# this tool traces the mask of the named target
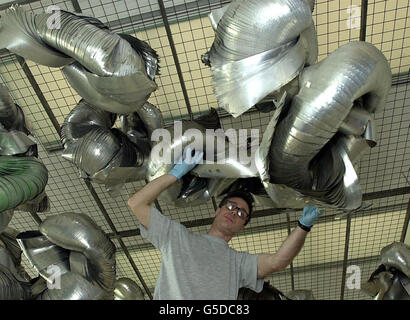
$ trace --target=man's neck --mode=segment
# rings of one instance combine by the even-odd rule
[[[212,225],[211,228],[208,232],[207,234],[218,238],[222,239],[228,243],[232,238],[232,235],[228,235],[215,228]]]

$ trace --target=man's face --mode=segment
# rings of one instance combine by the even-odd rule
[[[246,201],[241,198],[234,197],[229,199],[228,198],[228,202],[238,208],[237,209],[229,210],[226,205],[222,206],[223,207],[217,209],[215,213],[215,221],[218,225],[218,226],[222,228],[226,231],[233,234],[240,232],[244,229],[244,225],[248,216],[249,212],[249,207]],[[238,212],[238,209],[242,209],[242,212],[246,214],[242,217],[239,217]]]

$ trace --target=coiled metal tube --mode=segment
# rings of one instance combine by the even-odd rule
[[[89,70],[99,76],[122,76],[134,73],[145,69],[142,58],[134,51],[129,43],[118,35],[106,29],[97,27],[86,19],[65,11],[60,11],[60,28],[49,28],[48,21],[52,14],[45,14],[35,15],[36,29],[42,41],[53,48],[73,58],[78,61]]]
[[[362,98],[364,109],[371,114],[384,107],[385,101],[391,85],[391,73],[389,65],[383,54],[372,45],[364,42],[352,42],[341,47],[320,63],[305,69],[301,75],[299,81],[301,89],[294,99],[287,115],[277,126],[270,149],[270,169],[271,183],[283,184],[304,192],[322,194],[332,188],[336,188],[335,192],[341,193],[340,188],[335,186],[334,182],[343,176],[344,165],[332,146],[336,141],[326,145],[336,134],[357,99]],[[327,180],[322,183],[313,183],[322,180]]]
[[[65,213],[47,218],[39,227],[40,232],[44,235],[53,243],[63,248],[82,253],[87,259],[89,273],[86,278],[91,284],[100,288],[105,292],[105,299],[113,299],[113,294],[115,282],[115,268],[116,264],[115,257],[115,246],[98,226],[87,216],[83,214],[71,213]]]
[[[238,0],[231,3],[216,13],[214,17],[211,13],[211,20],[216,28],[214,42],[209,52],[203,55],[203,62],[211,67],[214,91],[219,105],[235,117],[237,117],[270,94],[280,89],[297,77],[304,66],[313,64],[317,58],[317,38],[311,14],[311,2],[300,0],[254,0],[250,1]],[[214,19],[219,19],[217,23]]]

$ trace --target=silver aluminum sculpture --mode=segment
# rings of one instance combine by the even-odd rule
[[[51,28],[49,24],[55,13],[34,14],[26,11],[20,6],[14,5],[5,11],[0,20],[0,47],[8,50],[36,63],[51,67],[64,67],[63,71],[72,87],[91,104],[108,111],[120,114],[127,114],[137,111],[146,101],[150,95],[157,87],[154,81],[154,77],[158,70],[157,57],[154,51],[145,43],[131,36],[113,33],[101,22],[94,18],[81,16],[65,11],[59,11],[60,24],[58,28]]]
[[[72,162],[80,169],[81,176],[99,183],[105,183],[109,190],[119,188],[123,183],[145,178],[145,172],[151,146],[150,139],[152,131],[163,126],[162,116],[158,109],[146,101],[157,86],[154,79],[159,70],[157,54],[148,44],[127,34],[117,34],[111,31],[101,22],[95,18],[83,16],[64,11],[58,11],[59,24],[58,28],[50,27],[50,21],[54,21],[55,13],[32,14],[16,4],[5,11],[0,20],[0,46],[27,59],[49,67],[61,67],[69,83],[83,98],[67,117],[62,127],[62,142],[65,148],[63,157]],[[118,114],[121,119],[122,130],[111,129]]]
[[[86,215],[74,213],[64,213],[59,215],[49,217],[40,224],[39,231],[28,231],[20,233],[6,226],[4,231],[0,236],[0,300],[114,300],[115,268],[115,246],[98,226]],[[31,279],[21,265],[21,256],[22,252],[38,273],[38,277]]]
[[[88,178],[95,182],[105,184],[108,189],[118,187],[127,182],[139,180],[145,178],[151,147],[149,134],[158,127],[163,127],[163,122],[159,110],[154,106],[148,103],[144,104],[139,111],[130,115],[121,115],[122,130],[112,128],[116,115],[100,109],[87,103],[82,99],[66,118],[62,126],[61,135],[61,140],[65,148],[62,156],[73,163],[83,172],[83,176]]]
[[[98,226],[87,215],[72,213],[64,213],[46,219],[40,226],[40,231],[28,231],[20,233],[3,224],[0,236],[0,300],[26,300],[30,299],[45,300],[114,300],[115,268],[115,246]],[[40,275],[32,280],[21,265],[21,255],[22,251]],[[137,293],[131,287],[129,297],[134,297]]]
[[[215,39],[210,51],[205,54],[201,60],[211,67],[214,90],[219,106],[225,109],[233,116],[237,117],[270,95],[276,95],[281,88],[295,78],[305,66],[315,63],[317,56],[317,38],[311,14],[313,5],[307,1],[293,0],[252,0],[250,1],[234,1],[210,14],[211,22],[215,32]]]
[[[359,182],[353,165],[364,151],[376,144],[375,136],[374,113],[382,109],[391,84],[391,72],[386,59],[373,45],[362,42],[354,42],[341,47],[324,60],[316,64],[318,52],[316,32],[312,18],[314,0],[236,0],[210,14],[211,23],[215,31],[215,42],[201,60],[211,67],[214,91],[220,107],[224,108],[235,118],[254,106],[262,112],[275,111],[265,132],[258,152],[249,165],[244,166],[236,158],[228,158],[225,164],[199,164],[192,172],[161,195],[161,199],[182,206],[202,203],[214,196],[219,196],[233,188],[252,185],[251,191],[257,200],[265,204],[282,208],[302,208],[307,203],[350,211],[361,207],[362,202]],[[150,181],[169,171],[172,165],[162,163],[149,156],[157,143],[150,140],[153,130],[164,127],[161,112],[146,101],[156,88],[154,78],[158,71],[158,56],[146,43],[127,35],[116,35],[96,19],[61,11],[61,26],[57,29],[48,28],[47,22],[51,14],[34,15],[23,10],[18,6],[12,6],[1,18],[0,45],[30,60],[53,67],[61,66],[70,84],[84,98],[64,121],[61,138],[65,148],[64,157],[79,167],[83,177],[104,184],[112,190],[126,182],[144,179]],[[193,142],[188,133],[191,128],[204,133],[208,125],[197,121],[183,121],[183,132],[163,152],[172,152]],[[248,151],[254,141],[241,145],[229,140],[225,152],[232,148],[240,152]],[[117,115],[121,122],[121,130],[111,129]],[[206,158],[217,159],[216,150],[207,150]],[[13,28],[19,32],[10,33]]]
[[[50,284],[43,291],[39,293],[36,299],[47,300],[112,300],[114,296],[115,272],[116,274],[115,246],[105,234],[87,215],[69,212],[49,217],[40,224],[39,231],[31,231],[23,232],[17,235],[17,241],[28,259],[42,278]]]
[[[263,137],[255,162],[265,193],[259,198],[275,207],[288,208],[303,208],[307,203],[341,209],[347,212],[362,207],[362,198],[358,178],[353,166],[363,152],[376,145],[374,113],[383,110],[391,84],[391,71],[387,60],[377,48],[366,42],[351,42],[339,48],[320,63],[315,64],[317,56],[317,41],[311,15],[314,1],[296,0],[274,0],[252,1],[236,0],[210,14],[211,23],[215,31],[215,40],[209,52],[203,55],[203,62],[211,67],[214,90],[220,107],[224,108],[235,118],[253,106],[263,112],[275,110]]]
[[[22,109],[15,104],[6,87],[0,84],[0,300],[9,299],[27,299],[31,297],[32,289],[29,276],[21,266],[21,251],[15,239],[18,232],[8,227],[15,210],[34,212],[43,212],[49,210],[49,200],[45,192],[45,187],[48,180],[48,172],[46,168],[37,158],[37,145],[26,124]]]
[[[40,232],[32,231],[20,233],[8,227],[15,210],[35,212],[49,211],[49,200],[44,190],[48,180],[48,170],[37,158],[37,146],[26,126],[23,112],[19,106],[15,105],[5,86],[0,85],[0,234],[0,300],[53,299],[113,299],[115,278],[115,247],[98,226],[94,224],[88,216],[78,214],[66,213],[48,218],[40,226]],[[22,251],[41,276],[32,280],[21,265],[21,257]],[[74,132],[69,132],[70,139],[75,139]],[[54,289],[46,285],[47,282],[56,285]],[[61,278],[56,277],[56,272],[61,273]]]
[[[410,246],[400,242],[393,242],[393,243],[383,248],[381,251],[379,260],[380,266],[373,272],[368,281],[361,284],[361,290],[366,294],[370,296],[375,300],[410,300]]]
[[[339,48],[318,64],[304,69],[299,78],[300,91],[293,99],[287,114],[277,125],[270,148],[270,162],[269,167],[270,181],[279,184],[284,184],[308,196],[338,208],[357,209],[361,204],[360,187],[352,163],[359,158],[361,153],[372,146],[366,142],[365,132],[373,114],[383,108],[391,85],[391,73],[389,65],[383,54],[372,45],[364,42],[351,42]]]

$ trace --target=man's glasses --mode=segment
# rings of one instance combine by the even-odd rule
[[[227,209],[231,211],[236,210],[236,214],[237,214],[239,218],[246,221],[248,217],[248,214],[245,209],[241,208],[238,207],[236,203],[228,201],[225,206]]]

